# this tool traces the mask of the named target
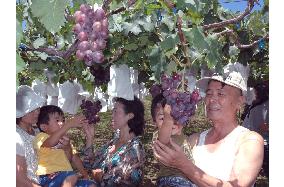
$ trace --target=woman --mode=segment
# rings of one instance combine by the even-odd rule
[[[86,148],[83,154],[88,155],[89,163],[84,165],[92,170],[94,178],[100,187],[107,186],[111,187],[120,186],[138,186],[142,183],[143,175],[143,167],[145,156],[145,152],[139,136],[143,134],[145,124],[144,117],[144,107],[142,103],[138,98],[134,97],[134,100],[127,100],[123,98],[116,98],[114,107],[112,113],[112,121],[111,125],[114,130],[117,131],[114,138],[107,143],[93,154],[92,146],[94,135],[94,126],[89,126],[84,129],[86,134],[87,139]]]
[[[38,187],[38,178],[35,173],[37,169],[37,158],[33,148],[32,142],[34,138],[35,133],[32,127],[32,125],[37,123],[39,112],[39,108],[44,104],[45,100],[34,92],[30,87],[24,85],[19,87],[16,98],[16,159],[16,183],[18,187],[29,186]]]
[[[212,121],[212,128],[200,133],[195,133],[189,137],[190,144],[193,145],[193,157],[195,164],[190,160],[187,159],[181,148],[172,141],[170,142],[174,148],[172,149],[158,141],[154,142],[154,153],[156,158],[165,164],[180,170],[192,181],[198,186],[253,186],[262,164],[263,156],[263,139],[258,133],[251,131],[239,125],[237,119],[237,114],[244,102],[244,94],[246,90],[246,83],[240,72],[231,67],[229,73],[222,75],[214,75],[211,77],[202,79],[198,82],[198,86],[206,92],[205,101],[207,116]]]

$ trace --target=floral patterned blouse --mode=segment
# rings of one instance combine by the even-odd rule
[[[134,186],[138,186],[142,183],[143,177],[143,167],[145,159],[145,153],[144,148],[140,139],[140,137],[135,137],[127,142],[127,143],[121,146],[116,152],[112,153],[110,152],[113,150],[113,146],[118,140],[119,135],[115,134],[114,138],[98,150],[91,156],[90,161],[93,157],[93,162],[88,163],[84,162],[84,166],[89,169],[102,169],[104,173],[100,185],[102,187],[109,187],[130,186],[128,187]],[[83,155],[87,155],[90,157],[87,150],[85,150]]]

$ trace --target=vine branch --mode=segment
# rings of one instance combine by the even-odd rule
[[[230,24],[232,24],[236,23],[240,21],[251,12],[252,8],[254,7],[254,3],[258,1],[259,0],[248,0],[247,5],[247,6],[244,12],[238,16],[234,18],[220,22],[210,24],[206,25],[203,26],[203,30],[206,31],[204,30],[215,29],[222,28]]]
[[[234,41],[235,39],[236,46],[240,49],[244,49],[251,48],[255,46],[262,40],[267,40],[269,39],[269,35],[267,33],[264,37],[257,40],[249,44],[241,44],[239,38],[235,32],[232,30],[228,29],[219,33],[217,33],[217,36],[223,35],[225,34],[230,36],[228,37],[232,37]]]
[[[68,60],[70,57],[76,50],[79,44],[79,40],[77,38],[74,43],[65,51],[61,51],[53,48],[49,48],[39,47],[40,48],[28,47],[25,49],[28,51],[32,51],[43,52],[50,56],[57,56],[62,58],[66,60]]]

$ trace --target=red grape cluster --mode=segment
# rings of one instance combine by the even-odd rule
[[[80,42],[78,46],[78,50],[76,52],[76,56],[79,60],[83,60],[87,66],[92,66],[94,62],[97,63],[102,63],[104,60],[104,56],[103,51],[106,47],[106,40],[108,37],[108,20],[105,12],[102,8],[98,8],[95,10],[92,9],[90,5],[82,4],[79,11],[76,11],[74,15],[75,19],[75,25],[73,29],[76,35]]]
[[[89,100],[83,100],[81,105],[80,106],[81,110],[82,109],[84,115],[88,121],[89,124],[94,124],[100,121],[100,119],[98,115],[97,115],[100,110],[101,110],[102,106],[100,101],[99,100],[94,102],[93,102]]]
[[[110,80],[110,66],[105,67],[105,68],[102,66],[94,66],[90,67],[90,72],[95,78],[94,83],[96,86],[100,86],[104,84],[107,84]]]
[[[153,98],[159,94],[162,93],[162,88],[160,84],[155,84],[153,85],[152,85],[149,91],[152,97]]]
[[[201,100],[199,99],[201,99],[197,90],[195,90],[191,93],[188,91],[183,91],[181,92],[178,90],[181,83],[182,78],[180,74],[175,73],[170,77],[163,75],[161,78],[162,83],[163,95],[166,98],[167,102],[171,107],[171,115],[178,123],[182,125],[186,125],[191,116],[195,113],[197,103]]]

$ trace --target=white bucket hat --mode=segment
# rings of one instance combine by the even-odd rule
[[[16,118],[20,118],[24,116],[28,113],[34,110],[43,106],[46,101],[47,100],[38,95],[33,91],[31,87],[24,85],[20,86],[19,86],[16,97]]]
[[[247,80],[249,72],[249,66],[244,67],[243,65],[237,62],[233,64],[231,63],[227,64],[223,69],[223,74],[214,74],[210,77],[205,77],[197,81],[197,86],[202,92],[206,92],[209,80],[215,80],[240,89],[244,95],[246,95],[247,89]]]

